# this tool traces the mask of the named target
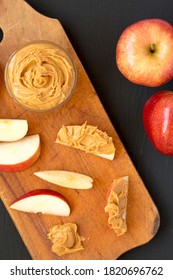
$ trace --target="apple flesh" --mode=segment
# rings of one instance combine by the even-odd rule
[[[164,20],[158,19],[145,19],[137,22],[126,28],[121,35],[118,41],[116,49],[116,62],[118,67],[120,71],[127,79],[136,84],[153,87],[159,86],[166,83],[173,78],[173,30],[172,25]]]
[[[150,97],[144,105],[143,112],[143,122],[145,130],[150,140],[156,149],[160,152],[166,155],[173,155],[173,91],[169,91],[165,90],[154,94]]]
[[[15,210],[27,212],[32,213],[39,213],[62,216],[69,216],[70,214],[70,208],[66,198],[56,191],[44,189],[38,189],[27,193],[21,196],[11,203],[10,208]]]
[[[12,172],[21,171],[26,169],[33,165],[38,158],[40,154],[40,138],[38,134],[33,135],[27,136],[17,141],[13,142],[1,142],[0,145],[0,171]]]
[[[79,189],[88,189],[92,188],[93,184],[93,179],[90,177],[86,175],[74,172],[61,170],[49,170],[45,171],[35,172],[34,174],[42,179],[54,184],[64,187],[68,188]]]
[[[28,130],[28,124],[27,120],[9,119],[0,119],[0,141],[16,141],[24,137],[26,134]]]

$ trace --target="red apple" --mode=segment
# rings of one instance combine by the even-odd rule
[[[62,216],[69,216],[70,214],[70,208],[66,198],[59,193],[55,191],[46,189],[38,189],[33,191],[32,191],[25,194],[21,196],[11,203],[10,208],[20,211],[28,212],[33,213],[38,213],[40,212],[44,214],[48,214]]]
[[[149,138],[153,144],[156,149],[160,152],[167,155],[173,155],[173,91],[170,91],[166,90],[157,93],[151,96],[147,101],[144,106],[143,113],[143,121],[144,127]]]
[[[27,136],[17,141],[11,142],[1,142],[0,145],[0,171],[12,172],[25,170],[26,169],[33,165],[38,158],[40,154],[40,138],[38,134],[34,135]]]
[[[173,30],[172,25],[164,20],[158,19],[145,19],[137,22],[126,28],[121,35],[118,41],[116,49],[116,59],[117,65],[121,73],[128,79],[132,82],[136,84],[153,87],[159,86],[166,83],[173,78]]]

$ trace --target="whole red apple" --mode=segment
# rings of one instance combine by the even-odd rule
[[[145,19],[137,22],[126,28],[121,35],[118,41],[116,49],[116,59],[117,65],[121,73],[128,79],[132,82],[136,84],[153,87],[159,86],[166,83],[173,78],[173,29],[171,24],[164,20],[158,19]]]
[[[173,155],[173,91],[169,91],[165,90],[157,93],[151,96],[147,101],[144,106],[143,111],[143,121],[144,127],[149,138],[153,144],[156,149],[160,152],[167,155]]]

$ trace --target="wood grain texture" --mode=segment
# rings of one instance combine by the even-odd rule
[[[49,228],[59,223],[74,222],[78,225],[80,234],[86,238],[83,251],[63,257],[62,259],[116,259],[123,253],[152,239],[159,227],[159,213],[127,153],[108,117],[79,59],[58,20],[45,17],[34,10],[25,2],[21,0],[0,0],[0,26],[5,34],[0,46],[0,50],[3,54],[0,58],[0,79],[1,93],[0,97],[1,107],[1,118],[12,118],[27,119],[29,124],[29,134],[39,133],[41,138],[41,155],[39,159],[32,167],[25,171],[13,173],[0,172],[0,191],[1,197],[21,236],[33,259],[58,259],[57,255],[51,252],[51,245],[47,237]],[[9,96],[4,85],[3,72],[7,61],[12,52],[19,46],[27,42],[40,39],[52,41],[64,47],[72,57],[77,67],[78,79],[77,86],[73,96],[69,102],[59,110],[47,113],[34,113],[26,111],[13,102]],[[111,161],[87,154],[55,143],[57,131],[64,125],[83,124],[85,121],[108,133],[113,139],[116,149],[115,159]],[[48,188],[59,191],[69,200],[71,208],[71,214],[67,219],[48,215],[36,214],[27,214],[9,209],[9,204],[17,197],[36,188]],[[107,223],[108,215],[104,212],[106,192],[114,178],[129,175],[130,182],[127,215],[128,232],[123,236],[117,238],[114,232]],[[40,179],[33,175],[33,172],[47,169],[64,169],[83,173],[90,176],[94,179],[94,188],[90,190],[78,191],[57,187]]]

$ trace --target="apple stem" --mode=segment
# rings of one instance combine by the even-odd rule
[[[151,44],[150,49],[151,53],[154,53],[156,48],[156,44]]]

